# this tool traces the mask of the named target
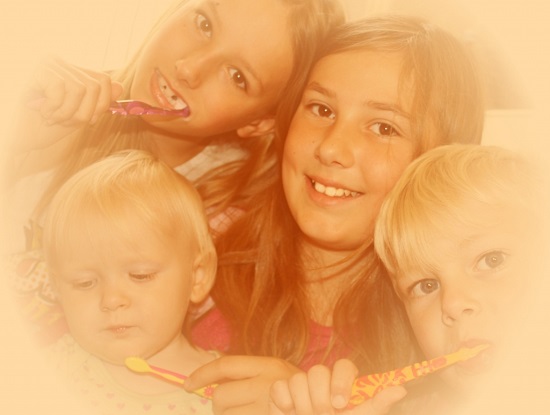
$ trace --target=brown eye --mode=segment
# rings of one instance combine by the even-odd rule
[[[204,34],[208,37],[211,37],[212,33],[212,28],[210,20],[205,16],[201,14],[197,14],[196,19],[196,24],[198,29]]]
[[[327,118],[331,119],[335,118],[335,115],[333,111],[327,106],[320,104],[313,104],[309,106],[312,112],[316,115],[322,118]]]
[[[246,79],[242,73],[239,70],[232,68],[229,69],[229,74],[231,78],[232,82],[240,88],[246,90],[247,85],[246,80]]]
[[[379,122],[377,122],[370,127],[371,132],[372,131],[376,134],[380,136],[391,137],[389,136],[394,136],[398,135],[398,133],[393,126],[387,123]]]

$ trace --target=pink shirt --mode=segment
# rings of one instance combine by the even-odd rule
[[[217,350],[223,353],[227,352],[230,346],[231,334],[230,328],[228,322],[218,309],[214,308],[205,315],[201,319],[192,329],[191,338],[195,345],[208,350]],[[300,369],[306,371],[314,365],[321,364],[332,366],[335,361],[342,358],[348,357],[350,350],[343,345],[335,346],[329,354],[325,356],[326,351],[329,345],[333,331],[332,327],[323,326],[311,321],[310,324],[310,339],[307,351],[303,359],[298,365]]]

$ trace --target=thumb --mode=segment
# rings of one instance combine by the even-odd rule
[[[118,82],[112,82],[111,85],[111,100],[114,101],[118,99],[122,94],[124,90],[124,88],[122,84]]]

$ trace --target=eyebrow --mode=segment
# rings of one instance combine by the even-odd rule
[[[410,118],[410,114],[401,109],[399,106],[390,104],[373,101],[367,101],[366,104],[367,106],[375,108],[380,110],[393,112],[399,116],[409,119]]]
[[[369,107],[384,111],[389,111],[394,113],[400,116],[409,119],[411,115],[398,106],[376,101],[366,100],[364,105]],[[316,82],[312,82],[307,85],[304,91],[309,90],[315,91],[330,98],[335,98],[337,93],[324,87]]]
[[[263,93],[264,88],[263,83],[261,79],[251,65],[244,58],[240,58],[240,65],[243,67],[244,71],[249,73],[250,77],[254,78],[258,85],[258,94]],[[204,1],[204,6],[209,9],[217,26],[223,27],[222,20],[219,13],[217,8],[220,4],[218,2],[211,0]]]
[[[334,92],[330,90],[329,90],[322,86],[317,82],[311,82],[311,83],[307,85],[304,91],[310,90],[315,91],[323,95],[333,98],[336,96]]]

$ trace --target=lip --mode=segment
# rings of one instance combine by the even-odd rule
[[[106,327],[106,331],[117,336],[123,336],[127,334],[133,327],[133,326],[126,325],[122,325],[118,324],[120,325],[113,325]]]
[[[165,96],[162,91],[159,82],[159,78],[163,79],[171,90],[175,93],[178,98],[182,100],[185,104],[188,112],[190,116],[190,108],[188,103],[174,88],[166,77],[161,73],[159,69],[155,69],[151,78],[150,83],[151,91],[157,103],[161,108],[171,110],[178,111],[182,111],[182,109],[176,109],[172,104]]]
[[[459,369],[467,373],[474,374],[484,373],[488,371],[494,366],[495,348],[493,343],[485,339],[469,339],[461,343],[460,347],[467,347],[472,348],[484,344],[489,346],[487,349],[483,350],[477,355],[465,361],[460,362],[456,364]]]
[[[348,203],[356,200],[361,197],[362,193],[342,185],[336,182],[320,178],[321,177],[315,176],[305,175],[306,189],[311,198],[316,201],[323,204],[335,204]],[[339,189],[344,189],[353,193],[348,195],[344,194],[331,196],[321,193],[314,188],[314,182],[328,188]]]

